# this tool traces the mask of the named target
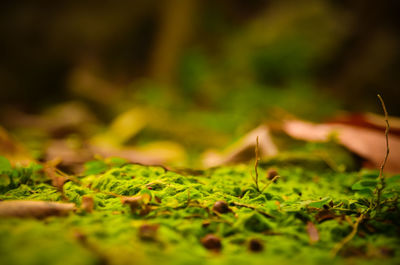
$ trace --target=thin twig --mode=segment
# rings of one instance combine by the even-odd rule
[[[268,182],[267,182],[261,191],[261,193],[263,192],[273,183],[279,178],[281,177],[278,175],[276,176]]]
[[[382,178],[383,176],[383,171],[387,161],[389,153],[389,133],[390,127],[388,119],[388,113],[384,102],[381,96],[379,94],[377,95],[380,101],[384,112],[385,118],[386,127],[385,131],[386,145],[386,152],[385,157],[381,165],[380,170],[379,178]]]
[[[332,257],[335,257],[338,253],[344,246],[345,245],[353,239],[356,234],[357,234],[359,225],[364,218],[365,216],[363,212],[357,219],[353,226],[353,228],[350,234],[349,234],[341,241],[335,245],[331,252]]]
[[[386,125],[385,131],[386,149],[386,151],[384,159],[380,167],[379,177],[378,178],[380,181],[380,187],[377,188],[377,209],[379,212],[380,206],[380,202],[382,190],[384,189],[385,185],[385,183],[383,173],[389,154],[389,133],[390,127],[388,119],[388,114],[383,98],[378,94],[377,96],[380,101],[381,104],[384,112],[384,116]]]
[[[259,185],[259,178],[258,171],[259,155],[259,139],[257,135],[256,139],[255,154],[255,166],[254,164],[255,172],[255,177],[254,179],[256,186],[257,191],[260,192]]]
[[[390,127],[388,119],[388,113],[384,102],[381,96],[378,94],[377,96],[382,106],[384,112],[385,118],[386,127],[385,131],[386,147],[386,153],[383,161],[380,167],[380,170],[378,178],[380,181],[380,185],[375,191],[377,194],[377,200],[376,207],[378,212],[380,208],[380,204],[381,194],[385,186],[383,171],[387,161],[389,153],[389,133]],[[358,231],[359,224],[362,222],[365,217],[365,215],[368,211],[372,210],[372,202],[369,208],[363,213],[359,216],[353,226],[351,233],[347,235],[344,239],[334,246],[331,253],[333,257],[336,256],[343,247],[354,238]]]
[[[257,209],[257,207],[250,205],[237,202],[232,202],[235,206],[248,208],[254,210],[268,218],[273,218],[271,219],[275,218],[275,217],[261,210]]]

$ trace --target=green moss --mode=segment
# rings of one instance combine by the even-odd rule
[[[207,171],[201,176],[184,176],[161,168],[126,164],[118,164],[107,168],[103,173],[95,172],[79,178],[79,182],[70,180],[64,184],[64,195],[79,206],[84,195],[93,196],[95,204],[93,213],[87,213],[80,209],[66,217],[50,217],[43,220],[21,219],[0,219],[0,264],[98,264],[104,262],[111,264],[257,264],[273,263],[290,264],[297,262],[305,264],[347,264],[350,260],[356,264],[372,263],[393,264],[400,258],[398,232],[399,221],[398,202],[400,178],[392,177],[388,183],[387,198],[382,211],[367,219],[360,227],[363,237],[356,236],[335,259],[331,259],[330,252],[334,245],[348,235],[352,229],[346,218],[354,221],[358,212],[365,208],[365,197],[356,190],[352,190],[355,184],[368,178],[374,172],[339,172],[327,167],[311,170],[296,165],[276,166],[281,177],[277,182],[272,184],[262,194],[256,191],[250,174],[252,166],[242,165],[219,168]],[[61,201],[63,195],[43,176],[36,176],[36,180],[21,182],[13,188],[7,187],[0,192],[0,199],[5,200],[25,199],[34,200]],[[148,196],[149,200],[143,201],[149,211],[132,213],[130,207],[121,203],[121,196],[139,196]],[[223,248],[220,254],[211,253],[201,245],[200,239],[211,232],[222,239]],[[144,224],[157,224],[159,227],[152,241],[141,241],[140,226]],[[248,251],[248,240],[256,237],[264,243],[264,250],[258,254]],[[311,245],[307,231],[307,222],[313,222],[319,232],[320,240]],[[213,204],[220,199],[229,203],[230,213],[219,214],[212,211]],[[321,219],[323,211],[330,212],[326,220]],[[261,184],[268,182],[261,174]],[[84,241],[77,234],[85,235]]]

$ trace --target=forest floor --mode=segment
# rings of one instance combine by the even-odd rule
[[[263,161],[255,168],[253,163],[217,167],[202,171],[184,170],[170,170],[163,167],[137,165],[116,158],[86,162],[83,174],[68,175],[49,164],[41,165],[33,163],[28,166],[12,166],[4,157],[0,159],[2,180],[0,188],[0,235],[0,264],[250,264],[291,264],[295,263],[308,264],[396,264],[400,262],[399,212],[400,175],[389,176],[381,187],[378,170],[333,170],[323,159],[305,162],[289,158],[287,154],[279,159],[275,158]],[[42,201],[57,202],[50,206]],[[29,205],[32,200],[37,203]]]

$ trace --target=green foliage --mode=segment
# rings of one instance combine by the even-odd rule
[[[26,167],[20,166],[12,167],[10,162],[5,158],[0,156],[0,191],[6,191],[14,189],[24,184],[33,183],[38,183],[44,180],[39,172],[42,168],[42,166],[33,162]]]

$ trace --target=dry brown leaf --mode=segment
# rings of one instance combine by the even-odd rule
[[[386,128],[385,117],[383,116],[372,113],[359,113],[347,114],[348,113],[341,115],[337,116],[327,122],[329,123],[340,124],[344,124],[361,127],[366,128],[371,128],[383,130]],[[400,118],[392,116],[388,116],[388,120],[390,124],[390,132],[396,135],[400,135]]]
[[[18,201],[4,201],[0,202],[0,217],[13,217],[28,218],[26,217],[42,218],[50,216],[64,216],[75,209],[75,203],[64,203],[41,201],[32,201],[20,200]]]
[[[278,150],[271,137],[269,128],[265,125],[262,125],[248,133],[234,144],[229,147],[221,153],[210,151],[206,152],[203,159],[203,165],[208,168],[227,164],[243,162],[249,161],[250,159],[254,158],[254,150],[256,142],[256,137],[259,136],[259,143],[260,157],[262,158],[275,155],[277,154]]]
[[[308,235],[309,235],[311,245],[312,244],[318,242],[320,238],[319,235],[318,231],[316,227],[311,221],[307,222],[307,227],[306,227]]]
[[[366,166],[370,166],[378,169],[385,156],[386,151],[385,136],[383,131],[373,129],[341,124],[317,124],[296,120],[291,121],[286,121],[283,126],[283,129],[286,133],[294,138],[309,141],[327,141],[334,134],[340,143],[351,151],[365,159],[369,162]],[[390,172],[400,172],[400,138],[390,133],[389,138],[390,154],[385,169]]]

